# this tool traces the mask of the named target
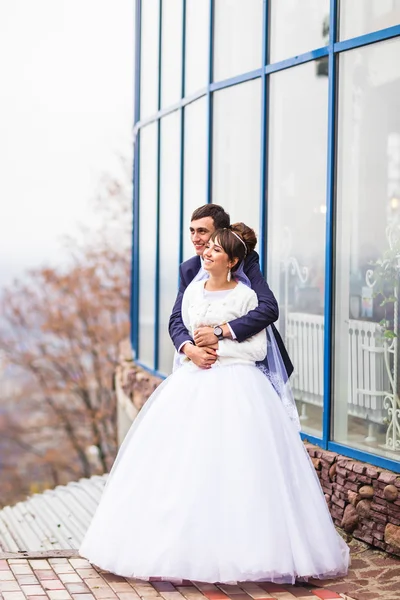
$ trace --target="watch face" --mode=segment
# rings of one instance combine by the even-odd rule
[[[218,326],[214,327],[214,333],[217,337],[218,336],[222,335],[222,328]]]

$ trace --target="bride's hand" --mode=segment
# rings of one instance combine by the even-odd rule
[[[217,355],[215,349],[210,347],[200,348],[190,343],[186,343],[182,350],[185,355],[195,364],[199,367],[205,369],[209,369],[215,363],[217,359]]]
[[[216,345],[218,341],[217,337],[214,333],[213,327],[207,326],[203,326],[198,328],[194,331],[194,339],[196,346],[201,347],[213,347],[218,348],[218,345]]]

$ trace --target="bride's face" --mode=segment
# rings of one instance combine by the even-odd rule
[[[228,256],[228,255],[219,243],[218,238],[213,241],[209,240],[206,245],[203,255],[203,261],[204,259],[203,268],[214,275],[227,274],[228,270],[234,265],[236,261],[231,261]]]

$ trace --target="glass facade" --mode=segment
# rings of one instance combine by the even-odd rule
[[[398,25],[400,21],[400,0],[353,0],[349,2],[348,0],[340,0],[340,27],[339,31],[340,39],[343,40],[384,29],[393,26]]]
[[[141,63],[140,76],[140,118],[143,119],[157,112],[159,105],[159,37],[160,15],[160,5],[159,0],[147,0],[141,8],[141,26],[142,30],[141,38],[140,59]]]
[[[260,126],[261,98],[261,83],[259,78],[251,81],[243,83],[215,92],[213,96],[212,169],[212,201],[225,207],[233,222],[242,221],[255,229],[259,234],[260,216],[260,147],[261,143]],[[243,112],[242,107],[247,106],[249,111]]]
[[[189,235],[189,227],[191,215],[196,208],[207,203],[208,198],[207,183],[208,148],[207,131],[207,105],[206,98],[203,97],[185,107],[184,112],[184,161],[183,165],[184,179],[183,228],[183,259],[186,260],[192,256],[193,250]]]
[[[336,343],[334,410],[334,440],[389,457],[400,450],[400,435],[390,428],[391,421],[388,414],[392,404],[393,391],[397,389],[397,351],[398,319],[397,291],[399,280],[398,266],[400,211],[400,116],[398,99],[400,95],[400,70],[396,64],[396,57],[400,56],[400,37],[352,50],[341,55],[339,61],[337,211],[336,316],[335,329]],[[348,344],[340,343],[347,338]]]
[[[327,122],[328,81],[326,77],[320,77],[312,61],[295,68],[277,72],[271,75],[269,112],[270,118],[269,137],[268,194],[268,279],[280,305],[280,317],[279,328],[296,369],[292,378],[292,385],[304,430],[315,435],[322,435],[324,334],[325,244],[326,210]]]
[[[164,108],[169,106],[180,100],[182,93],[182,57],[183,5],[182,0],[162,0],[161,59],[161,107]]]
[[[237,0],[218,0],[213,3],[214,28],[213,77],[214,82],[230,78],[245,72],[262,67],[262,44],[263,38],[262,31],[263,7],[263,0],[246,0],[246,2],[237,2]]]
[[[185,43],[185,95],[187,96],[207,86],[209,75],[209,46],[210,24],[210,8],[207,2],[200,2],[197,0],[186,0]]]
[[[293,0],[250,0],[244,4],[235,0],[138,0],[137,46],[140,50],[136,80],[138,142],[135,146],[136,174],[134,189],[135,219],[132,338],[139,364],[156,373],[166,376],[172,369],[173,348],[168,335],[168,319],[178,288],[178,265],[193,255],[188,229],[192,210],[208,201],[224,205],[233,222],[240,219],[256,229],[261,265],[281,307],[278,326],[296,368],[291,381],[301,417],[303,437],[328,449],[400,472],[399,329],[400,235],[400,62],[400,0],[307,0],[299,5]]]
[[[303,0],[299,2],[295,0],[272,0],[270,9],[271,31],[270,62],[275,62],[327,45],[329,41],[329,18],[330,4],[329,0]]]
[[[160,220],[159,233],[159,295],[158,346],[159,350],[158,367],[162,373],[169,373],[173,358],[173,349],[168,332],[168,321],[175,300],[178,283],[179,246],[176,242],[180,235],[180,167],[181,159],[180,155],[181,123],[179,113],[174,112],[162,118],[160,126],[160,197],[159,216]]]
[[[139,205],[138,209],[139,227],[139,245],[140,249],[139,258],[139,301],[138,305],[140,316],[138,331],[138,344],[139,355],[146,364],[154,364],[156,305],[155,301],[156,279],[157,217],[157,205],[158,135],[157,123],[152,123],[141,130],[140,135]]]

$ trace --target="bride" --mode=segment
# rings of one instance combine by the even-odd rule
[[[223,338],[216,346],[218,359],[211,369],[201,369],[188,360],[161,384],[149,399],[133,424],[119,451],[99,506],[80,549],[80,554],[101,568],[126,577],[180,579],[210,582],[265,581],[293,583],[296,578],[330,578],[347,574],[349,549],[335,530],[316,474],[298,433],[294,403],[289,401],[287,389],[278,374],[269,379],[254,364],[263,359],[273,342],[265,330],[242,343]],[[203,256],[209,279],[192,283],[185,292],[182,307],[183,321],[192,334],[197,327],[208,325],[214,326],[242,316],[257,305],[257,296],[246,284],[241,264],[257,243],[254,231],[241,223],[212,234]]]

